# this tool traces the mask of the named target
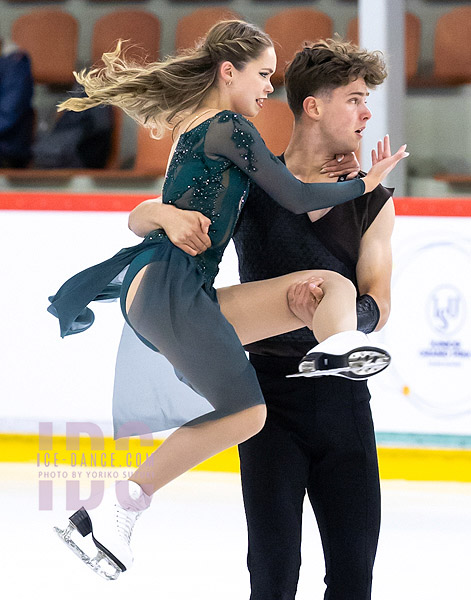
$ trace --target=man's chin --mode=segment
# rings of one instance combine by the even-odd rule
[[[360,144],[358,144],[354,147],[345,147],[341,150],[337,149],[335,152],[336,155],[342,154],[346,155],[348,154],[357,152],[360,146]]]

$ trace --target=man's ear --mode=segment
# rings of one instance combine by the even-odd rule
[[[322,109],[322,101],[318,98],[311,96],[309,96],[304,99],[303,104],[303,110],[309,118],[317,120],[321,117]]]
[[[235,70],[233,64],[229,61],[223,61],[219,67],[219,74],[221,79],[226,85],[230,85],[232,81],[233,75]]]

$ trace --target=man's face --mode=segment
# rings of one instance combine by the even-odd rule
[[[372,114],[366,104],[369,91],[363,79],[359,78],[345,86],[337,87],[327,95],[319,97],[320,118],[319,123],[323,142],[330,153],[340,153],[353,152],[357,150],[362,137],[363,131]]]

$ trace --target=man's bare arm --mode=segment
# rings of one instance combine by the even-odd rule
[[[128,228],[139,237],[144,237],[149,233],[154,230],[162,227],[161,220],[165,221],[165,212],[169,212],[169,217],[174,206],[168,205],[163,205],[161,198],[154,198],[142,202],[130,212],[128,219]]]
[[[386,203],[363,236],[360,245],[359,257],[356,270],[358,286],[360,295],[367,294],[374,299],[378,307],[380,315],[375,331],[381,330],[389,318],[391,301],[391,284],[392,262],[391,239],[394,223],[395,214],[393,201],[391,197]]]
[[[208,233],[211,220],[197,211],[181,210],[172,205],[162,203],[160,197],[142,202],[129,214],[128,226],[137,236],[144,237],[154,229],[164,229],[171,242],[190,255],[194,256],[203,252],[212,245]]]

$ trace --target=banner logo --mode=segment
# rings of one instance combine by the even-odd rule
[[[452,335],[461,329],[465,318],[465,301],[461,292],[455,287],[451,285],[444,285],[436,288],[430,293],[428,301],[428,315],[431,328],[438,333],[448,335]]]

